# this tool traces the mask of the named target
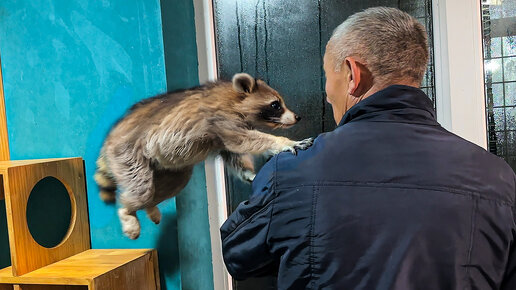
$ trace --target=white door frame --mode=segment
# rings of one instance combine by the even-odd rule
[[[438,120],[445,128],[462,137],[482,147],[487,149],[487,131],[485,115],[484,82],[482,49],[481,6],[480,0],[433,0],[432,4],[433,12],[435,76],[437,115]]]
[[[437,114],[438,120],[444,127],[458,135],[484,148],[487,148],[487,132],[485,116],[484,82],[482,48],[482,41],[480,0],[432,0],[436,99]],[[212,258],[214,290],[232,290],[232,279],[223,263],[220,233],[219,228],[227,218],[226,188],[223,161],[219,157],[205,161],[205,166]],[[217,76],[217,71],[214,21],[212,0],[194,0],[196,34],[199,69],[199,79],[201,83],[216,80]]]

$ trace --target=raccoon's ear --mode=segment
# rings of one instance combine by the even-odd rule
[[[244,93],[250,93],[254,91],[256,84],[255,79],[248,74],[244,73],[238,73],[233,76],[232,81],[233,87],[237,92]]]

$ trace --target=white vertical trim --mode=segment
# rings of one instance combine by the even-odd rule
[[[434,49],[434,63],[435,70],[434,75],[435,79],[436,99],[437,120],[446,129],[451,130],[451,111],[450,98],[444,96],[449,96],[450,87],[449,86],[449,69],[443,69],[443,66],[447,66],[448,60],[446,25],[446,18],[444,8],[441,12],[442,5],[440,0],[433,0],[432,3],[433,27]]]
[[[213,10],[213,5],[211,0],[194,0],[196,34],[196,38],[198,55],[198,71],[200,84],[208,81],[212,81],[216,80],[217,76],[216,51],[215,48],[215,34]]]
[[[232,290],[232,279],[225,266],[222,255],[222,246],[221,241],[220,228],[227,218],[227,210],[226,193],[224,173],[224,165],[219,155],[215,158],[211,158],[205,161],[205,166],[206,180],[208,199],[208,208],[210,231],[212,258],[212,264],[214,283],[214,290]]]
[[[220,157],[205,160],[205,167],[208,207],[212,260],[214,290],[232,290],[232,279],[227,270],[223,261],[220,228],[223,223],[227,218],[226,188],[225,184],[224,167],[223,163]],[[211,0],[194,0],[195,21],[198,62],[198,71],[200,83],[216,80],[217,74],[213,8],[213,4]]]
[[[485,117],[484,83],[483,74],[482,38],[480,0],[433,0],[433,19],[434,35],[436,96],[438,121],[447,129],[464,138],[482,147],[487,149],[487,133]]]

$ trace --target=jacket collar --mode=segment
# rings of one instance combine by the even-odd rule
[[[424,92],[418,88],[402,85],[393,85],[377,92],[361,101],[348,110],[342,119],[338,126],[351,122],[368,119],[367,121],[386,122],[414,123],[432,125],[439,125],[436,120],[436,117],[432,102]]]

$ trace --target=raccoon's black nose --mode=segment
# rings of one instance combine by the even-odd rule
[[[301,119],[301,117],[297,115],[296,114],[295,119],[296,121],[300,121]]]

